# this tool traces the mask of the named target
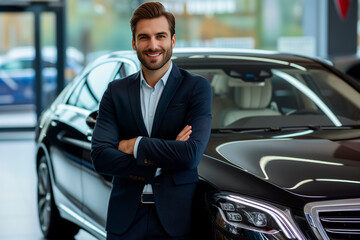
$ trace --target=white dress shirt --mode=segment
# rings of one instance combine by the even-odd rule
[[[151,137],[151,133],[154,119],[157,106],[170,74],[172,67],[172,61],[167,72],[163,76],[156,84],[153,88],[148,84],[144,78],[142,71],[140,71],[140,101],[142,114],[145,126],[147,130],[149,137]],[[134,147],[134,157],[137,158],[137,152],[139,143],[142,137],[140,135],[136,141]],[[143,191],[145,193],[152,193],[152,188],[151,184],[146,184]],[[157,177],[160,173],[162,169],[158,168],[155,175]]]

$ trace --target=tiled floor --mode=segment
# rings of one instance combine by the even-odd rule
[[[42,240],[43,238],[39,227],[37,218],[36,195],[36,175],[34,163],[34,154],[35,146],[33,133],[0,133],[0,240]],[[86,232],[82,230],[75,237],[76,240],[93,240],[96,239]]]

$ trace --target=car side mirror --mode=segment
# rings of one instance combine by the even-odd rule
[[[86,124],[92,129],[94,129],[96,123],[96,119],[98,115],[99,111],[98,113],[98,110],[91,112],[86,119]]]

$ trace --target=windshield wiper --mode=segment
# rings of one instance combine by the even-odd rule
[[[274,128],[270,127],[272,128],[241,128],[217,129],[212,129],[212,133],[239,133],[256,132],[275,132],[282,131],[282,128]]]
[[[335,130],[333,129],[339,130],[356,129],[360,129],[360,125],[356,125],[336,126],[330,126],[312,125],[309,125],[305,126],[299,126],[279,127],[275,127],[255,128],[232,128],[216,129],[212,129],[212,133],[244,133],[265,132],[275,132],[292,131],[311,130],[315,131],[322,130]]]

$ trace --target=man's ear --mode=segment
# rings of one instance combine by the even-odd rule
[[[133,50],[136,50],[136,43],[134,39],[132,39],[132,46]]]
[[[175,47],[176,39],[175,33],[172,37],[172,41],[171,39],[172,43],[172,47],[173,49]]]

